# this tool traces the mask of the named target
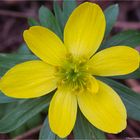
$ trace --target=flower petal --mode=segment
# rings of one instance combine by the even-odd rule
[[[50,92],[56,88],[57,80],[54,75],[56,71],[55,68],[41,61],[37,60],[35,61],[30,61],[20,64],[17,65],[8,71],[1,79],[0,85],[2,93],[3,92],[8,96],[18,98],[29,98],[38,97],[46,94]]]
[[[25,30],[23,34],[25,42],[26,42],[28,46],[31,50],[34,53],[40,58],[44,61],[50,64],[55,65],[61,65],[66,55],[66,49],[64,45],[58,37],[52,32],[48,29],[40,26],[34,26],[29,29],[30,30]]]
[[[128,74],[136,70],[139,66],[139,53],[135,49],[125,46],[116,46],[114,47],[108,48],[99,52],[92,57],[88,64],[90,72],[94,75],[103,76],[114,76]]]
[[[68,135],[69,135],[73,128],[76,120],[77,108],[77,103],[75,94],[70,91],[72,90],[65,88],[67,87],[61,87],[61,89],[58,88],[58,92],[57,90],[50,104],[49,111],[49,122],[51,130],[60,137],[64,138],[65,137]]]
[[[103,39],[105,28],[106,23],[105,22],[105,18],[103,12],[100,7],[96,4],[91,3],[89,2],[85,2],[79,6],[73,11],[66,24],[64,32],[64,43],[66,47],[68,47],[69,50],[72,55],[76,57],[83,56],[88,58],[94,53],[95,53],[101,43],[101,42]]]
[[[97,81],[93,76],[89,76],[87,77],[86,88],[90,93],[95,94],[98,92],[99,88],[99,86]]]
[[[121,131],[126,128],[126,111],[125,107],[122,102],[120,98],[114,90],[110,87],[104,83],[100,81],[98,81],[99,85],[99,91],[98,93],[93,95],[88,92],[83,93],[78,95],[77,98],[78,98],[78,102],[80,109],[85,116],[94,126],[103,131],[110,133],[117,133]]]

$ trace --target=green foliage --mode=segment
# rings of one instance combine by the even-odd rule
[[[133,91],[129,88],[122,84],[110,79],[106,78],[100,78],[102,77],[98,78],[100,77],[97,78],[103,81],[112,87],[119,95],[123,101],[127,110],[128,117],[129,117],[136,120],[140,121],[140,94],[137,93]]]
[[[32,129],[41,124],[42,122],[42,118],[41,114],[41,113],[34,116],[25,123],[25,124],[28,129]],[[47,110],[49,108],[44,108]]]
[[[76,0],[64,0],[63,3],[63,10],[64,22],[64,26],[69,17],[72,12],[77,6]]]
[[[36,20],[32,18],[28,18],[28,24],[31,26],[41,25],[37,22],[39,21],[36,21]]]
[[[106,138],[103,132],[94,127],[93,125],[88,122],[88,120],[86,120],[86,119],[79,110],[77,117],[77,119],[74,129],[74,137],[76,140],[79,139],[83,139],[87,140],[85,139],[97,140],[101,139],[106,140]]]
[[[5,103],[16,102],[17,100],[18,99],[11,98],[6,96],[2,93],[0,91],[0,105],[1,103]]]
[[[114,4],[114,5],[109,6],[104,12],[106,20],[106,26],[105,37],[106,37],[110,34],[111,30],[113,27],[117,19],[119,13],[119,9],[118,4]]]
[[[51,140],[49,139],[55,140],[56,136],[50,129],[48,121],[48,117],[47,116],[44,122],[43,127],[42,127],[40,132],[39,139],[41,140],[45,139],[46,140]]]
[[[46,7],[45,6],[41,6],[41,8],[39,10],[39,18],[41,25],[50,29],[53,31],[62,39],[62,32],[57,20],[56,19],[52,12]]]
[[[115,35],[107,40],[108,41],[103,42],[103,43],[100,48],[103,49],[113,46],[117,46],[120,45],[129,46],[134,48],[139,45],[140,45],[140,32],[138,31],[133,31],[135,30],[131,31],[133,30],[127,30],[129,31],[124,31],[116,35]]]
[[[19,54],[31,54],[31,52],[28,48],[26,44],[22,44],[19,48],[17,52]]]
[[[10,134],[10,138],[11,136],[12,138],[21,134],[25,133],[27,129],[25,125],[23,125],[19,127],[18,128],[11,132],[10,132],[9,136]]]
[[[0,105],[0,119],[4,117],[9,111],[18,105],[18,101],[16,102],[12,102],[1,104]]]
[[[67,0],[65,0],[63,1],[63,5],[62,9],[58,3],[59,2],[55,0],[53,5],[55,16],[57,20],[58,21],[62,31],[63,33],[64,27],[69,17],[72,12],[76,7],[77,5],[76,0],[69,0],[71,1]]]
[[[0,104],[0,119],[4,116],[6,108],[6,104]]]
[[[19,127],[14,130],[15,131],[10,132],[10,137],[14,137],[20,135],[33,128],[41,124],[42,120],[41,114],[38,114],[34,116],[25,123]]]
[[[65,23],[64,20],[64,16],[61,8],[59,4],[58,5],[58,1],[54,1],[53,4],[53,8],[56,20],[57,20],[60,26],[62,33],[64,28]]]
[[[0,133],[6,133],[11,131],[14,130],[19,127],[26,122],[31,118],[40,112],[44,109],[46,108],[46,110],[50,102],[52,94],[51,96],[51,94],[49,95],[34,99],[30,99],[26,100],[20,104],[16,107],[9,111],[0,121]]]

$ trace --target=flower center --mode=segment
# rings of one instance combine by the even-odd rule
[[[58,71],[57,75],[59,78],[60,79],[58,84],[60,85],[62,84],[66,84],[66,85],[71,87],[74,90],[83,90],[85,88],[86,84],[86,77],[89,75],[86,68],[86,64],[87,60],[82,58],[83,59],[78,59],[76,60],[71,57],[68,57],[64,64],[64,65],[59,68],[58,67]]]

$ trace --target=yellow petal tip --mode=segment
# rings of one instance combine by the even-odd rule
[[[107,132],[107,133],[116,134],[117,134],[125,130],[127,126],[127,122],[125,120],[121,126],[120,124],[120,128],[114,131]]]

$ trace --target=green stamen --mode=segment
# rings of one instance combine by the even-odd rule
[[[86,84],[85,77],[87,77],[88,73],[87,72],[87,68],[85,64],[86,64],[86,59],[79,59],[77,60],[73,59],[70,55],[69,57],[68,55],[67,60],[62,67],[59,68],[58,71],[57,75],[60,79],[61,83],[60,81],[59,84],[67,84],[68,86],[72,86],[72,89],[75,91],[83,90],[85,88]]]

